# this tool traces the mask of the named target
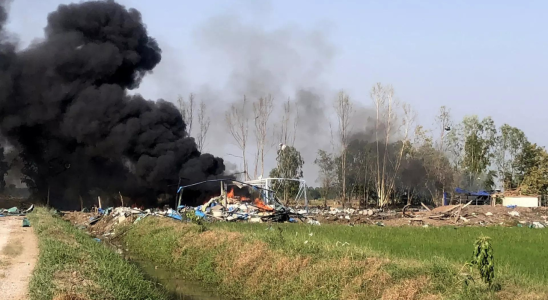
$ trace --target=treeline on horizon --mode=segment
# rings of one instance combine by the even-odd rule
[[[473,191],[500,189],[526,195],[546,195],[548,187],[548,155],[545,148],[529,141],[525,133],[520,129],[507,124],[497,125],[490,116],[482,118],[471,114],[458,121],[454,120],[449,107],[441,106],[432,130],[417,122],[416,113],[410,105],[397,100],[393,86],[377,83],[371,90],[372,107],[365,116],[360,116],[360,125],[355,122],[361,104],[355,103],[348,95],[341,91],[333,103],[334,122],[330,125],[331,147],[317,150],[313,163],[319,167],[318,182],[321,187],[308,189],[310,198],[337,199],[344,203],[351,201],[382,207],[390,205],[422,201],[434,204],[441,204],[444,192],[452,194],[457,187]],[[225,115],[226,125],[241,153],[246,179],[264,176],[298,179],[303,177],[304,159],[298,147],[294,147],[299,119],[309,117],[295,112],[290,101],[284,102],[282,118],[274,126],[270,120],[275,105],[271,96],[251,100],[245,97],[240,101],[232,104]],[[299,182],[282,182],[274,184],[278,197],[289,203],[299,190]],[[264,169],[265,152],[274,145],[278,148],[276,155],[276,167],[268,172]],[[207,128],[203,120],[210,121],[204,116],[205,110],[202,102],[199,119],[200,129]],[[188,103],[179,103],[182,114],[188,118]],[[202,146],[205,139],[204,131],[200,130],[197,138]],[[247,154],[251,145],[257,151],[252,155]],[[269,133],[276,130],[277,134],[271,141]],[[250,130],[255,139],[250,139]]]

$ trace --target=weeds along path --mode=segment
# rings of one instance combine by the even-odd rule
[[[39,254],[38,241],[36,236],[32,227],[22,227],[23,217],[0,217],[0,224],[0,298],[18,300],[29,299],[29,282]]]
[[[146,279],[143,273],[135,266],[127,262],[119,255],[110,250],[101,243],[95,241],[83,231],[76,228],[45,208],[38,207],[28,216],[39,240],[40,255],[30,283],[30,295],[32,300],[42,300],[79,299],[83,300],[104,299],[128,300],[141,299],[167,300],[169,295],[154,283]],[[4,299],[0,293],[0,299]]]

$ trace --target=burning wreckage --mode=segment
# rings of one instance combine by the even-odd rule
[[[89,219],[87,223],[92,226],[108,215],[122,223],[129,217],[134,217],[134,223],[150,216],[157,216],[166,217],[181,221],[203,220],[211,222],[220,221],[244,221],[253,223],[270,222],[289,222],[294,223],[301,222],[320,226],[319,222],[305,215],[308,210],[296,210],[282,204],[276,196],[274,191],[268,188],[271,181],[276,180],[283,180],[278,178],[267,178],[246,182],[229,179],[217,179],[207,180],[184,186],[180,186],[177,191],[177,202],[176,209],[170,208],[168,204],[162,209],[141,209],[134,207],[111,207],[103,209],[100,203],[98,208],[94,208],[93,214]],[[184,196],[185,189],[195,186],[219,181],[220,187],[220,195],[211,198],[201,205],[194,207],[181,204]],[[301,187],[297,195],[297,199],[302,196],[307,208],[308,202],[306,196],[306,184],[301,179]]]

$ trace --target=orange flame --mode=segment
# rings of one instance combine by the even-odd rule
[[[273,211],[273,208],[264,204],[259,198],[256,198],[254,201],[254,205],[260,210],[269,211]]]
[[[232,189],[227,193],[227,198],[234,198],[234,188],[230,188]]]

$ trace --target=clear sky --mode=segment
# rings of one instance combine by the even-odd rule
[[[498,126],[507,123],[522,129],[533,142],[548,146],[546,118],[548,87],[545,82],[548,63],[548,42],[545,30],[548,26],[548,1],[469,0],[461,1],[420,0],[410,1],[348,1],[302,0],[250,1],[206,0],[202,1],[134,0],[119,0],[118,2],[141,11],[150,35],[157,38],[165,53],[158,72],[147,77],[139,91],[147,98],[173,98],[178,94],[186,94],[202,84],[223,80],[221,66],[196,44],[196,30],[217,14],[231,14],[267,30],[279,28],[299,28],[303,30],[320,30],[336,50],[322,71],[322,79],[332,90],[344,88],[355,101],[369,102],[369,90],[376,81],[393,84],[400,99],[410,103],[419,113],[418,121],[428,127],[441,105],[449,106],[456,121],[468,114],[477,114],[481,117],[492,116]],[[9,28],[18,35],[24,44],[42,36],[47,14],[60,4],[74,1],[50,0],[15,0],[11,7]],[[207,149],[218,155],[224,156],[213,149]]]

